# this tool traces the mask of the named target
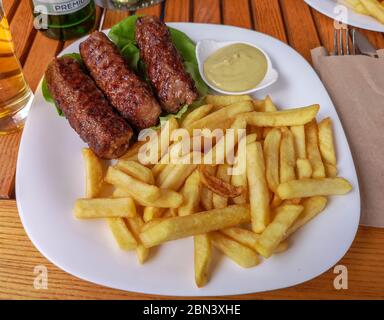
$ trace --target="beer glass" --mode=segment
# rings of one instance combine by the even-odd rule
[[[22,128],[26,119],[30,105],[30,102],[32,95],[31,91],[25,80],[20,63],[17,57],[16,57],[9,26],[3,10],[2,0],[0,0],[0,86],[0,135],[4,135],[8,133],[16,131]]]

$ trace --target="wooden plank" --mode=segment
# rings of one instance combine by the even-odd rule
[[[253,16],[254,26],[256,30],[265,33],[274,37],[284,42],[287,42],[287,37],[285,32],[284,25],[282,18],[282,14],[280,8],[279,1],[277,0],[264,1],[252,0],[251,2],[252,6],[252,10]]]
[[[220,24],[221,22],[220,5],[220,1],[218,0],[195,0],[194,2],[193,13],[193,20],[194,22],[205,23],[211,23]]]
[[[0,299],[150,299],[166,299],[171,297],[165,296],[145,295],[140,293],[128,292],[111,289],[80,280],[64,272],[45,259],[35,248],[26,235],[18,216],[15,201],[0,201]],[[332,286],[336,275],[333,272],[333,268],[317,278],[299,285],[285,289],[268,292],[244,295],[223,297],[227,299],[384,299],[384,245],[384,229],[360,227],[355,240],[351,248],[345,256],[338,264],[345,265],[348,269],[348,290],[337,290]],[[33,271],[36,265],[46,266],[48,270],[48,290],[35,290],[33,286],[34,276]],[[193,283],[193,277],[189,280]]]
[[[290,0],[280,0],[281,7],[288,36],[289,44],[294,48],[305,58],[310,62],[311,61],[310,50],[320,45],[320,40],[319,40],[314,22],[312,18],[310,10],[308,6],[304,1]]]
[[[148,7],[143,9],[140,9],[136,11],[136,14],[141,15],[151,15],[159,17],[161,13],[161,4],[156,4],[158,5]]]
[[[9,22],[11,21],[16,10],[19,4],[19,1],[7,0],[3,0],[3,5],[4,11],[8,21]]]
[[[165,10],[165,21],[170,22],[186,22],[190,21],[190,4],[191,0],[168,0],[166,1]]]
[[[17,57],[20,59],[21,64],[23,64],[28,54],[34,38],[36,34],[36,31],[33,27],[33,23],[34,17],[33,17],[31,5],[29,1],[21,1],[14,15],[10,24],[10,27]]]
[[[117,23],[124,19],[130,15],[129,11],[123,11],[111,10],[107,10],[103,27],[103,29],[107,29],[111,27]]]
[[[334,20],[330,18],[311,8],[311,10],[318,34],[320,39],[321,45],[325,47],[330,53],[333,52],[334,24]]]
[[[19,143],[21,136],[21,132],[17,132],[6,136],[0,137],[0,198],[7,199],[11,198],[13,196],[14,188],[16,165],[16,163],[18,152]]]
[[[236,26],[246,28],[252,28],[252,23],[249,4],[248,0],[239,0],[235,1],[231,0],[223,0],[222,4],[223,16],[224,24]]]

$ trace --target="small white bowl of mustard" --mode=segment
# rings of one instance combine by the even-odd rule
[[[196,50],[196,55],[201,76],[208,86],[220,93],[234,95],[248,94],[263,89],[277,81],[278,77],[278,73],[273,67],[270,59],[267,53],[255,45],[247,42],[229,41],[221,42],[213,40],[202,40],[197,43]]]

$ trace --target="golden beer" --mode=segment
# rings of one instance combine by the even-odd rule
[[[0,135],[15,131],[23,127],[25,119],[27,115],[29,106],[28,103],[31,97],[31,92],[24,78],[19,60],[16,56],[8,23],[3,11],[2,6],[0,1],[0,16],[1,20],[0,25]]]

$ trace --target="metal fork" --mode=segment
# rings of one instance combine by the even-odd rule
[[[334,33],[334,44],[333,55],[344,55],[344,44],[345,42],[345,47],[346,55],[351,55],[349,54],[355,55],[356,53],[355,38],[355,30],[356,29],[352,28],[350,33],[348,26],[347,26],[339,28],[335,28]],[[352,50],[350,50],[350,46],[349,39],[351,33]]]

